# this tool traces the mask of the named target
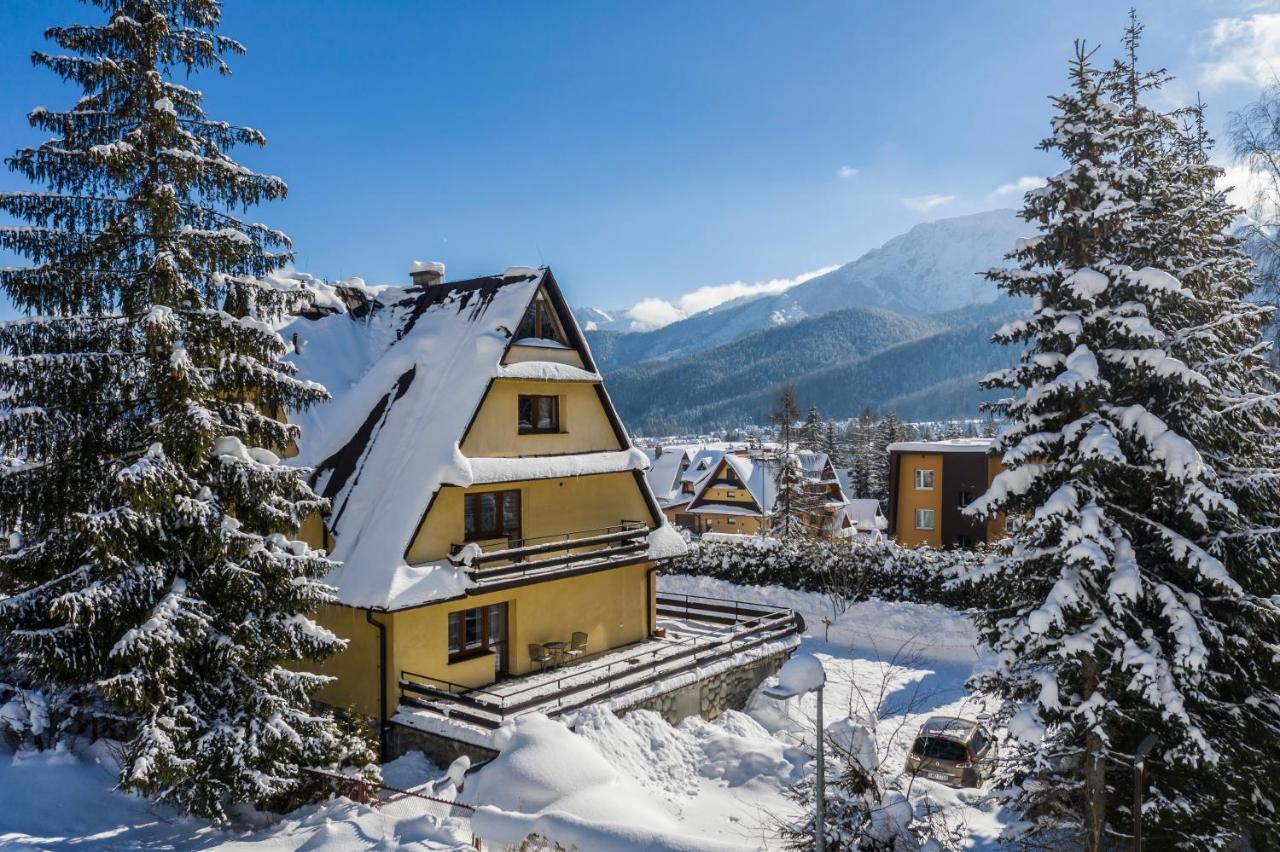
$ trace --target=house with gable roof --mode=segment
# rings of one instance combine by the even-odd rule
[[[317,698],[325,703],[350,709],[377,722],[386,755],[417,747],[443,760],[459,753],[491,753],[497,728],[513,716],[533,711],[557,716],[598,701],[619,709],[652,705],[673,720],[691,712],[714,716],[735,690],[699,690],[701,682],[735,672],[738,694],[770,673],[798,644],[799,620],[787,610],[750,604],[728,616],[717,603],[659,594],[655,575],[664,561],[684,552],[684,540],[667,522],[646,478],[650,460],[632,443],[611,402],[588,347],[550,269],[512,268],[500,275],[445,283],[442,266],[415,264],[412,287],[370,287],[357,280],[333,287],[313,282],[316,303],[281,329],[301,377],[324,383],[333,402],[289,415],[304,431],[294,463],[310,469],[314,487],[331,505],[303,529],[306,538],[342,564],[326,578],[337,598],[316,619],[350,644],[317,670],[334,678]]]
[[[775,451],[724,453],[697,482],[684,513],[695,518],[692,529],[699,533],[763,535],[769,532],[777,498],[776,482],[780,460]],[[826,453],[801,451],[795,454],[803,473],[811,507],[805,522],[805,530],[812,535],[841,536],[852,520],[844,510],[849,502],[830,460]]]

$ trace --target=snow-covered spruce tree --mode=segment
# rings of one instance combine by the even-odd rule
[[[821,438],[818,449],[821,452],[826,453],[834,467],[841,467],[844,459],[841,443],[838,437],[836,424],[831,420],[824,424]]]
[[[206,68],[227,74],[224,56],[244,49],[218,33],[219,0],[94,0],[110,16],[107,24],[54,27],[47,34],[67,55],[36,53],[33,60],[85,91],[71,111],[35,110],[29,120],[53,138],[9,157],[9,167],[49,191],[0,194],[0,208],[30,225],[0,229],[0,245],[33,260],[33,266],[0,272],[0,286],[28,318],[0,327],[0,381],[7,403],[0,420],[0,450],[11,460],[0,479],[0,521],[15,533],[0,566],[7,598],[0,605],[0,635],[25,684],[68,697],[51,711],[59,717],[100,710],[126,718],[130,734],[120,783],[194,813],[221,819],[230,800],[278,806],[304,789],[301,766],[369,762],[365,742],[311,709],[310,697],[325,679],[284,667],[291,661],[323,658],[342,644],[307,616],[331,595],[321,580],[333,564],[292,537],[304,518],[322,508],[322,501],[268,449],[288,446],[298,431],[271,416],[325,399],[323,388],[296,380],[280,358],[286,346],[266,322],[304,296],[262,280],[289,257],[287,237],[264,226],[244,224],[231,211],[284,196],[284,182],[243,168],[224,153],[236,144],[263,145],[261,133],[204,117],[201,94],[171,80]]]
[[[989,273],[1009,293],[1033,297],[1032,315],[999,331],[995,339],[1027,348],[1019,366],[990,377],[986,384],[1019,392],[1000,406],[1008,420],[996,440],[1008,468],[973,508],[978,514],[1007,513],[1027,516],[1009,543],[978,574],[992,603],[984,627],[1000,655],[997,667],[975,684],[1001,696],[1021,758],[998,778],[1024,816],[1020,827],[1040,843],[1081,845],[1094,850],[1125,843],[1131,829],[1131,755],[1148,732],[1159,737],[1143,819],[1152,843],[1193,848],[1223,845],[1242,829],[1238,816],[1209,806],[1226,754],[1249,755],[1255,771],[1263,759],[1256,736],[1274,728],[1273,689],[1264,686],[1263,706],[1247,706],[1250,687],[1276,683],[1276,627],[1274,534],[1241,517],[1227,470],[1234,465],[1226,432],[1216,436],[1223,453],[1216,460],[1207,443],[1219,413],[1218,390],[1183,341],[1216,325],[1195,285],[1176,276],[1187,271],[1159,239],[1147,239],[1168,178],[1147,124],[1121,92],[1116,72],[1101,76],[1078,45],[1070,93],[1057,98],[1052,134],[1041,147],[1062,154],[1068,168],[1028,195],[1022,216],[1042,231],[1010,254],[1018,266]],[[1259,520],[1275,516],[1273,441],[1241,463],[1268,482],[1256,505]],[[1259,423],[1266,423],[1270,378],[1254,370],[1250,354],[1241,373],[1253,376]],[[1233,551],[1261,562],[1248,568],[1227,555]],[[1224,343],[1215,358],[1234,359],[1239,351]],[[1208,289],[1240,287],[1236,282],[1205,282]],[[1251,321],[1217,314],[1228,326]],[[1204,229],[1193,240],[1222,240]]]
[[[1280,647],[1280,555],[1276,530],[1280,501],[1280,403],[1262,334],[1269,312],[1249,301],[1252,266],[1232,232],[1240,213],[1217,185],[1222,171],[1209,163],[1212,142],[1205,129],[1202,103],[1165,116],[1143,105],[1141,96],[1164,83],[1164,72],[1139,72],[1136,55],[1142,27],[1134,19],[1126,32],[1126,59],[1114,67],[1108,81],[1132,131],[1120,159],[1143,172],[1146,185],[1126,242],[1126,264],[1135,267],[1158,265],[1172,274],[1191,295],[1151,319],[1171,355],[1205,378],[1198,391],[1171,397],[1162,415],[1167,426],[1193,443],[1227,503],[1184,533],[1220,565],[1239,589],[1228,594],[1199,583],[1183,590],[1196,598],[1205,634],[1203,674],[1188,680],[1188,715],[1211,747],[1205,759],[1189,759],[1175,750],[1152,769],[1150,803],[1145,809],[1150,836],[1193,846],[1210,845],[1239,832],[1257,848],[1280,846],[1280,800],[1268,780],[1280,774],[1280,666],[1261,649]],[[1130,742],[1144,734],[1133,730]]]
[[[774,536],[785,540],[805,535],[807,518],[813,504],[808,491],[804,474],[797,452],[796,423],[799,414],[793,387],[785,384],[780,390],[775,407],[769,418],[777,427],[777,447],[774,475],[775,500],[770,516],[769,532]],[[816,419],[816,408],[811,413]]]
[[[820,451],[823,439],[823,422],[816,406],[812,406],[800,428],[797,443],[800,449],[816,452]]]

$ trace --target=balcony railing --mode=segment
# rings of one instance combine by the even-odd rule
[[[531,576],[569,572],[596,565],[603,567],[619,562],[635,560],[647,551],[649,526],[639,521],[623,521],[618,524],[605,527],[488,543],[454,544],[450,552],[450,561],[457,565],[464,565],[476,584],[508,582]]]
[[[553,716],[571,712],[587,705],[651,687],[661,682],[751,650],[764,644],[804,633],[804,621],[791,610],[759,604],[661,593],[657,597],[658,616],[712,624],[716,629],[675,639],[654,639],[600,654],[595,659],[549,671],[517,677],[480,687],[469,687],[409,671],[400,672],[401,702],[491,729],[509,719],[530,712],[541,712]]]

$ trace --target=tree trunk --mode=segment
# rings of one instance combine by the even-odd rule
[[[1102,736],[1091,728],[1085,735],[1085,848],[1090,852],[1102,852],[1104,845],[1106,814],[1106,783],[1105,746]],[[1096,692],[1098,683],[1098,668],[1095,660],[1090,659],[1085,662],[1083,696],[1086,701]]]

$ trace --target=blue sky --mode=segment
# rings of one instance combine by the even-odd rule
[[[552,264],[574,303],[623,308],[649,296],[673,302],[704,286],[783,279],[849,260],[920,221],[1015,204],[1020,194],[997,189],[1055,168],[1034,146],[1047,130],[1048,95],[1061,91],[1074,37],[1100,42],[1109,57],[1119,41],[1128,5],[1115,2],[658,2],[456,3],[392,0],[227,0],[224,31],[249,47],[230,79],[199,78],[211,116],[261,128],[270,140],[266,150],[240,153],[244,163],[284,176],[292,188],[287,202],[259,208],[251,217],[284,229],[295,239],[299,268],[330,278],[358,275],[374,282],[402,282],[412,259],[442,260],[455,279],[518,265]],[[1169,98],[1206,97],[1216,130],[1280,68],[1280,13],[1255,2],[1162,2],[1146,5],[1146,58],[1178,76]],[[47,24],[93,19],[97,12],[73,0],[5,0],[0,6],[0,150],[38,142],[23,116],[33,105],[66,106],[77,94],[28,62]],[[19,178],[4,171],[0,188],[20,187]],[[719,297],[705,295],[683,303],[696,308]]]

